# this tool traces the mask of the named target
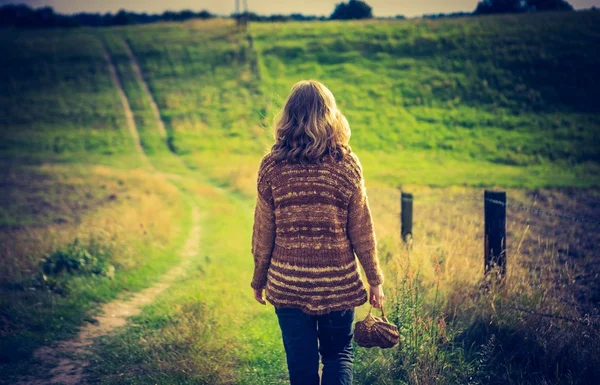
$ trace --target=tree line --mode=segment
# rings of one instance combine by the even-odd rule
[[[565,0],[483,0],[478,3],[476,9],[472,12],[462,12],[431,14],[426,14],[421,17],[433,19],[443,17],[459,17],[483,14],[506,13],[532,12],[539,11],[571,11],[575,9]],[[329,19],[357,19],[372,18],[372,9],[366,2],[358,0],[351,0],[347,3],[338,3]],[[401,14],[395,18],[404,18]]]
[[[197,12],[190,10],[176,11],[166,11],[160,14],[139,13],[122,10],[114,14],[110,13],[80,13],[69,15],[57,13],[50,7],[46,7],[34,9],[26,5],[8,5],[0,7],[0,27],[68,27],[89,26],[96,27],[151,23],[161,21],[183,21],[191,19],[210,19],[218,16],[205,10]],[[423,18],[458,17],[482,14],[507,13],[542,11],[570,11],[574,8],[565,0],[481,0],[472,13],[466,12],[431,14],[423,15]],[[287,15],[278,14],[266,15],[261,15],[251,12],[242,14],[250,21],[268,22],[287,21],[338,20],[361,19],[373,18],[372,7],[362,0],[350,0],[346,2],[338,3],[329,17],[323,16],[306,15],[298,13]],[[405,19],[403,15],[397,15],[395,19]],[[239,14],[232,14],[231,18],[238,18]]]
[[[50,7],[46,7],[34,9],[26,5],[5,5],[0,8],[0,26],[9,27],[67,27],[90,26],[96,27],[151,23],[161,21],[183,21],[196,18],[203,19],[208,19],[216,16],[205,10],[198,12],[186,10],[176,12],[172,11],[166,11],[161,14],[152,14],[131,12],[122,10],[114,14],[110,13],[79,13],[71,15],[66,15],[57,13]]]
[[[481,0],[478,4],[474,12],[476,14],[512,13],[539,11],[573,11],[573,6],[564,0]]]

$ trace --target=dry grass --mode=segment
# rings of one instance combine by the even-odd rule
[[[412,384],[433,384],[452,383],[462,376],[473,378],[474,383],[576,383],[598,378],[600,343],[600,318],[597,310],[599,286],[589,278],[598,274],[598,252],[595,246],[600,239],[593,225],[530,212],[509,207],[507,211],[507,274],[504,285],[483,277],[483,191],[459,187],[440,189],[415,186],[404,186],[405,191],[414,193],[413,244],[411,250],[401,242],[399,216],[400,197],[399,190],[373,183],[369,189],[369,197],[378,233],[380,257],[387,270],[387,281],[384,285],[393,301],[401,304],[394,316],[409,323],[407,336],[416,336],[403,353],[410,358],[401,359],[396,370],[405,371],[405,379]],[[574,216],[598,217],[598,193],[593,191],[567,190],[508,190],[508,204],[529,206],[549,212],[567,213]]]
[[[221,154],[207,153],[195,153],[189,156],[190,163],[202,170],[208,170],[207,175],[216,184],[226,186],[237,192],[249,197],[255,197],[257,170],[261,157],[254,154],[233,154],[224,150]]]
[[[175,382],[182,377],[199,384],[234,384],[235,373],[224,362],[224,355],[221,348],[229,342],[222,340],[216,340],[213,336],[219,326],[216,319],[211,319],[207,306],[202,301],[190,301],[185,303],[177,309],[172,309],[173,314],[179,315],[170,319],[167,326],[159,330],[145,330],[141,338],[141,347],[144,351],[133,351],[125,354],[139,354],[148,358],[147,362],[158,363],[160,376]],[[121,381],[127,381],[129,376],[134,377],[144,372],[151,372],[154,368],[145,368],[143,364],[141,367],[123,367],[124,373],[107,373],[104,379],[107,383],[112,380]],[[116,353],[122,350],[127,345],[120,341],[120,346],[113,346],[112,351]]]
[[[507,275],[503,286],[483,278],[483,189],[463,187],[436,188],[406,184],[403,189],[414,194],[413,243],[409,253],[400,239],[400,189],[368,179],[367,186],[379,243],[379,254],[387,274],[386,291],[393,302],[402,301],[403,311],[410,310],[406,332],[414,337],[412,346],[400,352],[400,358],[385,354],[374,366],[372,353],[359,360],[360,380],[370,383],[368,372],[377,384],[396,383],[399,377],[412,384],[491,383],[570,384],[597,378],[600,365],[596,358],[600,349],[598,306],[600,287],[594,279],[599,272],[597,245],[600,239],[595,225],[519,209],[522,205],[545,212],[578,217],[597,218],[600,196],[596,190],[560,189],[506,189],[509,206],[507,210]],[[204,170],[209,169],[211,177],[245,196],[254,195],[257,157],[227,154],[212,157],[195,154],[189,157]],[[360,308],[358,318],[362,317],[367,308]]]
[[[2,248],[0,255],[0,276],[3,282],[12,282],[24,276],[36,272],[39,261],[44,255],[76,238],[86,241],[93,237],[113,249],[116,264],[126,269],[134,267],[145,257],[136,253],[135,248],[141,239],[159,248],[168,243],[169,239],[179,230],[178,219],[184,214],[177,211],[175,202],[180,199],[178,190],[161,177],[141,170],[122,171],[100,166],[76,168],[47,164],[17,175],[25,179],[30,188],[38,191],[37,198],[20,190],[21,198],[10,211],[18,220],[23,210],[30,210],[32,205],[40,206],[37,212],[43,212],[48,215],[35,217],[37,221],[20,225],[16,224],[0,228],[0,244]],[[7,190],[21,187],[9,178],[5,186]],[[72,196],[69,200],[60,194],[67,190]],[[62,186],[62,191],[52,190],[56,186]],[[34,173],[45,177],[41,178],[33,177]]]

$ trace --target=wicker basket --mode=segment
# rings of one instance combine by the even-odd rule
[[[382,317],[380,318],[372,315],[372,306],[371,306],[365,320],[356,322],[354,330],[354,340],[359,346],[368,348],[373,347],[390,348],[399,343],[399,335],[397,326],[389,322],[385,316],[383,305],[381,308]]]

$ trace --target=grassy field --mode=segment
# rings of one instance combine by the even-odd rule
[[[29,356],[36,347],[73,336],[78,327],[92,321],[98,304],[151,285],[179,259],[177,252],[190,228],[192,206],[202,210],[200,251],[185,278],[174,283],[126,326],[96,341],[86,374],[92,384],[286,384],[287,378],[283,347],[273,309],[254,303],[249,285],[253,262],[249,252],[257,163],[272,142],[271,123],[294,81],[315,77],[331,87],[352,128],[351,144],[363,163],[385,274],[390,316],[400,327],[404,341],[399,348],[385,351],[357,349],[356,384],[579,384],[600,382],[599,269],[598,225],[536,214],[510,206],[508,210],[508,278],[505,286],[482,280],[483,206],[481,186],[508,190],[509,203],[582,218],[600,218],[599,114],[598,103],[600,16],[596,11],[427,21],[390,21],[252,24],[247,34],[237,32],[229,20],[214,20],[101,29],[0,31],[3,71],[0,75],[0,158],[2,173],[0,212],[0,383],[10,383],[24,372],[42,376],[48,368]],[[399,238],[399,186],[415,194],[414,248],[406,250]],[[96,258],[101,269],[44,274],[42,258],[78,259],[83,248]],[[136,151],[115,84],[111,80],[106,54],[116,69],[118,79],[132,112],[144,154]]]
[[[539,15],[521,22],[524,15],[448,21],[259,24],[250,26],[251,43],[242,35],[234,35],[224,27],[206,32],[207,23],[190,23],[188,30],[171,25],[150,26],[140,35],[135,28],[122,31],[139,61],[165,121],[172,131],[174,148],[192,164],[222,171],[227,158],[236,157],[235,168],[248,156],[263,152],[270,142],[270,126],[291,85],[301,78],[319,78],[332,89],[353,130],[353,147],[363,156],[369,177],[387,183],[411,183],[443,186],[459,184],[476,186],[493,185],[528,187],[598,185],[598,138],[597,91],[591,86],[596,80],[595,63],[599,62],[591,47],[599,41],[595,12],[569,15]]]

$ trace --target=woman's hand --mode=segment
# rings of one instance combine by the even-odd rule
[[[263,293],[264,289],[253,289],[254,291],[254,297],[256,301],[264,305],[266,305],[266,302],[264,298],[263,297]]]
[[[369,296],[371,305],[377,308],[381,308],[385,300],[385,296],[384,294],[382,285],[378,285],[376,286],[370,286],[370,294]]]

